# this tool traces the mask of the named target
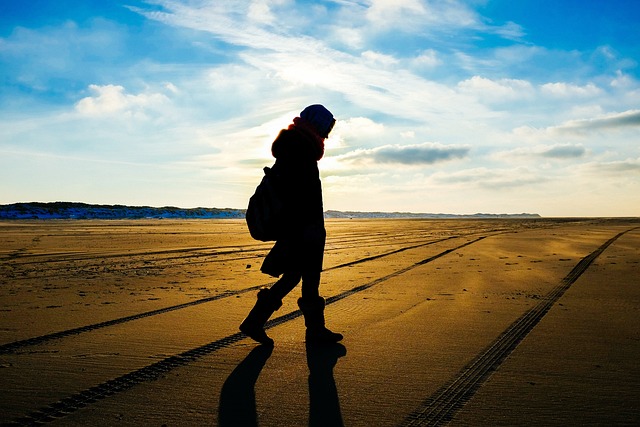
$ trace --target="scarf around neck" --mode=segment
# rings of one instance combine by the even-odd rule
[[[293,120],[293,124],[289,125],[288,130],[296,130],[300,131],[309,137],[309,138],[314,145],[314,151],[317,162],[323,157],[324,153],[324,142],[325,138],[321,137],[318,132],[313,125],[306,120],[296,116]]]

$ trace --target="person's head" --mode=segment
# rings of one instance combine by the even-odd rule
[[[319,104],[315,104],[307,107],[300,113],[300,117],[312,125],[317,131],[320,136],[326,139],[333,128],[336,121],[331,112],[323,106]]]

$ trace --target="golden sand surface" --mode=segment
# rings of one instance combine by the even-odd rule
[[[273,348],[260,347],[237,331],[260,286],[269,286],[276,280],[260,273],[260,265],[272,244],[252,241],[242,220],[0,221],[0,422],[26,424],[45,421],[60,425],[232,425],[277,426],[330,425],[360,426],[459,425],[637,425],[640,419],[640,219],[344,220],[327,220],[328,237],[320,292],[327,298],[327,326],[346,335],[342,345],[308,349],[304,342],[304,322],[296,305],[299,287],[288,296],[266,331],[276,341]]]

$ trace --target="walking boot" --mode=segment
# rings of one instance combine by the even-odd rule
[[[257,301],[255,305],[244,320],[239,327],[240,331],[259,343],[267,345],[273,345],[273,340],[268,336],[264,330],[264,325],[274,312],[282,306],[282,302],[278,299],[274,297],[270,290],[266,288],[261,288],[257,295]]]
[[[298,298],[298,305],[304,316],[306,329],[306,342],[312,344],[333,344],[343,339],[343,334],[335,333],[325,327],[324,308],[325,310],[325,298],[318,297],[310,300]]]

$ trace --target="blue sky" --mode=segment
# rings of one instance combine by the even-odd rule
[[[307,104],[322,103],[339,119],[320,163],[326,209],[372,211],[536,213],[546,216],[640,216],[640,44],[636,43],[640,19],[640,2],[633,0],[590,1],[560,0],[346,0],[324,1],[263,0],[43,1],[0,0],[0,204],[22,201],[79,201],[93,203],[193,207],[245,207],[265,166],[271,164],[270,142]]]

